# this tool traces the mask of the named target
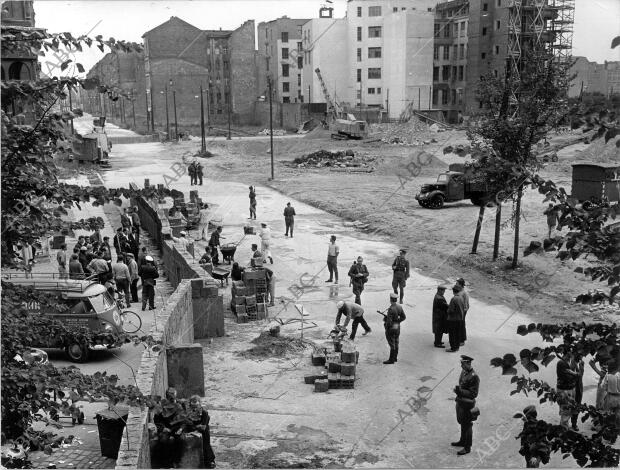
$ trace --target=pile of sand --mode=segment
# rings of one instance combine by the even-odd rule
[[[290,353],[295,353],[303,350],[309,346],[299,338],[295,338],[284,336],[273,337],[268,331],[264,331],[256,338],[251,342],[257,345],[238,354],[244,357],[259,357],[263,358],[276,357],[282,357]]]
[[[412,117],[406,122],[371,124],[369,130],[369,139],[381,139],[383,142],[397,144],[421,145],[426,141],[431,141],[431,132],[428,125],[420,120],[416,117]]]
[[[618,163],[620,166],[620,136],[614,137],[616,138],[610,139],[606,144],[603,137],[595,140],[584,150],[576,154],[576,160],[581,161],[590,161],[600,163]]]

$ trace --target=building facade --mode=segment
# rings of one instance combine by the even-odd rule
[[[259,23],[257,28],[259,72],[258,79],[258,88],[261,95],[266,96],[268,87],[267,80],[268,75],[272,79],[273,95],[276,100],[283,103],[291,103],[304,102],[303,71],[303,49],[302,44],[303,26],[310,19],[292,19],[285,16],[272,21]]]
[[[570,72],[574,77],[570,84],[569,93],[569,97],[577,97],[584,93],[599,93],[609,97],[615,94],[620,94],[620,62],[617,61],[601,64],[589,61],[586,57],[576,57]]]

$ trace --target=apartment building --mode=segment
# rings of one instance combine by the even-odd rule
[[[445,121],[454,123],[458,123],[464,111],[464,96],[466,85],[468,39],[469,2],[465,0],[456,0],[438,4],[435,11],[433,61],[433,83],[432,108],[441,111]]]
[[[302,37],[303,33],[303,26],[310,19],[294,19],[284,16],[275,20],[259,23],[257,28],[258,48],[258,89],[262,95],[266,95],[268,86],[266,77],[271,76],[274,98],[278,101],[284,103],[291,103],[304,102],[303,71],[304,66]]]
[[[620,62],[617,61],[601,64],[589,61],[586,57],[576,57],[570,72],[574,77],[571,82],[569,89],[569,97],[578,97],[582,93],[599,93],[609,97],[613,94],[620,94]]]

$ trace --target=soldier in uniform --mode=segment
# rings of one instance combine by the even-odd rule
[[[352,265],[347,275],[350,276],[353,288],[353,293],[355,296],[355,303],[361,306],[361,294],[364,289],[364,284],[367,282],[369,274],[367,267],[363,263],[363,258],[359,256],[356,263]]]
[[[397,302],[398,298],[398,294],[390,293],[390,305],[384,317],[384,323],[385,333],[388,344],[390,347],[390,358],[382,363],[384,364],[392,364],[398,361],[397,359],[399,347],[400,325],[406,318],[403,308]]]
[[[471,452],[473,436],[473,422],[477,417],[472,414],[475,404],[475,400],[478,394],[480,380],[471,365],[473,358],[465,355],[461,355],[461,363],[462,371],[459,379],[459,383],[454,389],[456,396],[456,413],[457,421],[461,427],[461,433],[459,441],[450,443],[453,446],[460,446],[464,448],[456,453],[459,455],[464,455]]]
[[[398,294],[398,290],[400,290],[400,304],[403,304],[404,289],[406,285],[406,281],[410,275],[409,263],[405,257],[406,253],[407,253],[405,249],[401,249],[398,256],[395,259],[392,265],[393,275],[392,286],[395,294]]]

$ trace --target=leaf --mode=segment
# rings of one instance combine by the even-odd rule
[[[510,366],[504,366],[503,368],[502,375],[515,375],[517,374],[517,370],[514,367]]]
[[[68,59],[68,60],[62,63],[61,66],[61,71],[63,71],[67,69],[69,65],[72,61],[72,59]]]
[[[525,416],[521,413],[517,413],[512,417],[516,419],[518,418],[522,418]]]
[[[528,327],[525,325],[519,325],[517,329],[517,334],[524,336],[526,336],[528,333]]]
[[[76,63],[76,67],[77,67],[79,73],[85,73],[85,70],[82,64],[78,63]]]
[[[530,373],[537,372],[539,371],[539,369],[538,365],[531,361],[529,361],[525,366],[526,370]]]
[[[553,354],[549,354],[543,358],[542,363],[545,366],[547,366],[557,357]]]

